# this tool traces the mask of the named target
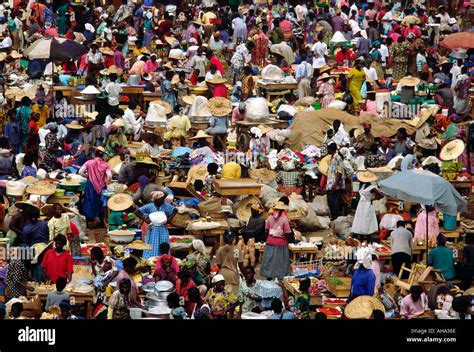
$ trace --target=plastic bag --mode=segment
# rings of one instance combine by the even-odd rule
[[[366,81],[364,81],[361,87],[361,96],[364,100],[365,99],[367,98],[367,85]]]
[[[321,195],[323,196],[315,196],[312,203],[308,203],[308,206],[315,211],[315,213],[319,216],[328,216],[330,215],[330,211],[327,200],[327,196],[325,195]]]
[[[335,234],[340,237],[348,237],[351,235],[351,231],[353,220],[353,215],[349,215],[345,217],[341,216],[334,220],[332,224],[332,229]]]

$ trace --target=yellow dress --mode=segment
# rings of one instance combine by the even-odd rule
[[[171,138],[175,138],[186,137],[191,127],[190,119],[185,115],[175,115],[169,120],[169,124],[168,131],[164,133],[163,138],[165,140],[170,140]]]
[[[362,84],[363,84],[365,77],[365,73],[363,69],[360,70],[360,71],[355,68],[353,68],[349,71],[348,78],[350,81],[349,86],[349,90],[351,95],[353,99],[353,103],[354,107],[359,105],[359,101],[362,100],[361,93]]]
[[[222,178],[227,179],[239,179],[241,176],[241,166],[238,164],[234,162],[229,162],[225,164],[224,163],[222,170]]]

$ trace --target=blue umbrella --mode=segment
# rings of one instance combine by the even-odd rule
[[[382,191],[388,195],[405,201],[409,201],[426,205],[432,205],[440,211],[445,214],[456,216],[458,212],[463,212],[467,211],[467,203],[457,191],[451,183],[443,178],[431,172],[424,170],[407,170],[399,172],[388,178],[378,183]]]

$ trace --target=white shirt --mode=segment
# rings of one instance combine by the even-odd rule
[[[391,21],[393,19],[393,15],[391,11],[388,11],[384,16],[382,19],[383,20],[383,26],[384,30],[386,33],[392,30],[392,26]],[[390,20],[388,21],[384,21],[385,20]]]
[[[386,60],[389,56],[389,51],[388,47],[384,44],[381,44],[379,51],[380,51],[382,58],[382,66],[385,66],[386,64]]]
[[[111,126],[114,121],[110,115],[107,115],[105,120],[104,125],[107,129]]]
[[[305,5],[298,5],[295,7],[295,11],[297,18],[297,20],[300,21],[304,20],[308,12],[308,10]]]
[[[306,60],[299,65],[298,66],[296,71],[295,78],[298,82],[302,79],[310,79],[312,75],[312,66]]]
[[[65,138],[68,132],[66,127],[64,125],[60,124],[58,126],[57,138],[60,139]]]
[[[313,45],[312,49],[313,53],[313,68],[320,68],[326,65],[326,61],[325,56],[329,55],[328,54],[328,49],[326,44],[322,42],[318,42]]]
[[[10,37],[6,37],[5,40],[4,38],[1,44],[1,48],[8,48],[12,46],[12,39]]]
[[[358,22],[352,19],[350,21],[349,19],[349,24],[351,27],[351,28],[353,35],[354,35],[362,30],[361,29]]]
[[[45,147],[45,137],[50,131],[49,129],[45,129],[43,126],[42,128],[40,128],[38,132],[40,140],[40,145],[41,147]]]
[[[377,72],[376,72],[375,68],[372,67],[368,68],[364,67],[363,69],[365,73],[366,79],[366,80],[370,82],[374,82],[378,80]]]
[[[220,78],[222,77],[220,72],[217,69],[215,74],[212,74],[210,71],[206,73],[205,77],[205,81],[208,81],[213,79],[214,78]]]
[[[453,88],[455,87],[457,83],[458,77],[461,73],[461,68],[456,64],[454,64],[450,71],[450,74],[452,74],[452,81],[451,88]]]
[[[135,129],[141,125],[142,118],[137,119],[134,112],[129,108],[127,108],[124,113],[123,118],[125,122],[126,128],[126,132],[134,132],[135,134]]]
[[[106,85],[105,90],[107,92],[108,96],[108,104],[112,106],[116,106],[120,104],[119,103],[120,94],[122,90],[121,86],[117,83],[115,82],[111,82]]]

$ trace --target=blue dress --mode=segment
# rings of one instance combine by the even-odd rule
[[[166,102],[170,104],[172,109],[174,110],[177,104],[177,101],[176,96],[173,90],[171,89],[172,87],[171,83],[169,80],[165,80],[162,84],[161,89],[162,95],[162,99]]]
[[[148,258],[158,256],[163,254],[159,250],[159,245],[164,242],[169,242],[169,233],[166,224],[158,226],[150,225],[147,233],[145,243],[152,245],[152,250],[146,250],[142,253],[144,258]],[[152,213],[159,211],[164,212],[168,218],[172,215],[175,209],[174,207],[167,203],[163,203],[158,209],[153,202],[139,208],[140,212],[144,215],[148,217]]]

